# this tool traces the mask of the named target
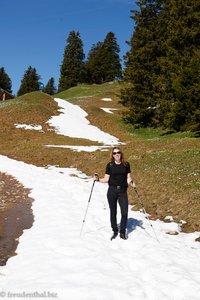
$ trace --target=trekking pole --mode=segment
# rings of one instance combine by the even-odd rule
[[[86,218],[87,213],[89,206],[89,205],[91,198],[94,186],[95,182],[95,181],[94,179],[90,194],[87,206],[84,217],[81,229],[80,234],[81,236],[83,228]]]
[[[159,242],[158,238],[155,231],[151,221],[150,220],[144,206],[143,201],[142,201],[138,192],[136,188],[134,188],[135,191],[138,198],[139,202],[142,207],[143,212],[148,220],[149,223],[152,228],[153,231],[157,241]]]

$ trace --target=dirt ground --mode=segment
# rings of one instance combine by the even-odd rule
[[[0,173],[0,264],[1,266],[5,265],[8,259],[12,256],[18,254],[15,252],[17,247],[19,238],[22,234],[24,229],[29,229],[32,225],[34,221],[32,210],[31,206],[32,206],[33,199],[29,197],[30,190],[25,188],[13,177],[3,173]]]

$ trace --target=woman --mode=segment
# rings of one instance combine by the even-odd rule
[[[99,178],[98,174],[96,172],[93,179],[100,182],[104,183],[108,183],[109,187],[108,189],[107,196],[108,201],[110,210],[110,220],[113,233],[111,240],[117,237],[118,233],[117,218],[117,201],[119,204],[121,212],[120,233],[120,238],[127,240],[126,232],[128,212],[128,198],[127,191],[128,185],[133,186],[131,187],[136,188],[136,186],[130,175],[131,171],[129,162],[125,161],[123,153],[119,147],[115,147],[112,149],[110,162],[107,164],[105,174],[103,178]]]

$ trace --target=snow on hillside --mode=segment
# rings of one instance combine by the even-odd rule
[[[100,100],[105,101],[112,101],[112,99],[110,98],[103,98]]]
[[[80,232],[93,182],[92,177],[88,178],[78,170],[70,168],[59,168],[52,166],[46,168],[38,167],[10,159],[4,156],[0,156],[0,171],[14,176],[26,187],[32,189],[30,196],[35,200],[32,207],[35,218],[33,227],[24,231],[17,249],[17,255],[9,259],[6,266],[0,268],[0,297],[5,299],[16,298],[21,299],[40,298],[65,300],[69,299],[78,300],[200,300],[200,246],[195,240],[199,233],[184,234],[180,232],[178,236],[172,236],[165,233],[169,231],[179,230],[179,225],[173,222],[169,223],[164,223],[158,220],[151,222],[158,238],[158,242],[150,225],[143,213],[129,210],[128,231],[128,240],[117,239],[110,241],[111,231],[109,221],[109,211],[106,198],[107,184],[95,183],[89,207],[81,236]],[[77,118],[71,128],[72,132],[79,123],[80,117],[77,109]],[[58,124],[68,124],[62,114],[62,121],[57,117]],[[90,125],[84,127],[89,132]]]
[[[53,116],[49,121],[49,125],[56,127],[56,133],[77,138],[83,138],[102,143],[106,145],[115,145],[119,144],[119,139],[109,134],[102,131],[98,128],[90,124],[88,120],[86,119],[87,113],[77,105],[74,105],[62,99],[56,98],[56,102],[57,102],[59,107],[62,107],[58,110],[63,113],[57,116]]]
[[[32,130],[41,131],[42,130],[42,126],[41,125],[37,125],[29,124],[30,125],[26,124],[15,124],[15,127],[18,128],[22,128],[28,130]]]
[[[105,108],[101,107],[101,109],[107,113],[113,114],[113,110],[119,110],[115,108]]]

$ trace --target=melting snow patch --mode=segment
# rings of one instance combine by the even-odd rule
[[[100,100],[107,101],[112,101],[112,99],[110,98],[103,98]]]
[[[173,222],[171,221],[173,221],[173,217],[171,216],[167,216],[163,219],[169,221]]]
[[[38,131],[42,130],[42,126],[41,125],[37,125],[29,124],[30,125],[24,124],[15,124],[15,127],[18,128],[22,128],[28,130],[38,130]]]
[[[113,114],[112,110],[117,110],[119,109],[111,108],[101,108],[102,110],[108,113],[109,113]]]
[[[105,145],[116,145],[121,144],[119,139],[101,130],[97,127],[90,124],[90,122],[86,119],[87,113],[81,108],[77,105],[72,104],[62,99],[54,98],[60,108],[59,110],[61,114],[57,116],[53,116],[48,122],[48,124],[54,127],[57,134],[59,134],[71,137],[88,139],[89,140],[96,141]]]
[[[93,152],[99,150],[101,150],[106,151],[108,147],[106,146],[80,146],[64,145],[46,145],[46,147],[63,148],[72,149],[74,151],[79,152],[83,151],[88,152]]]

